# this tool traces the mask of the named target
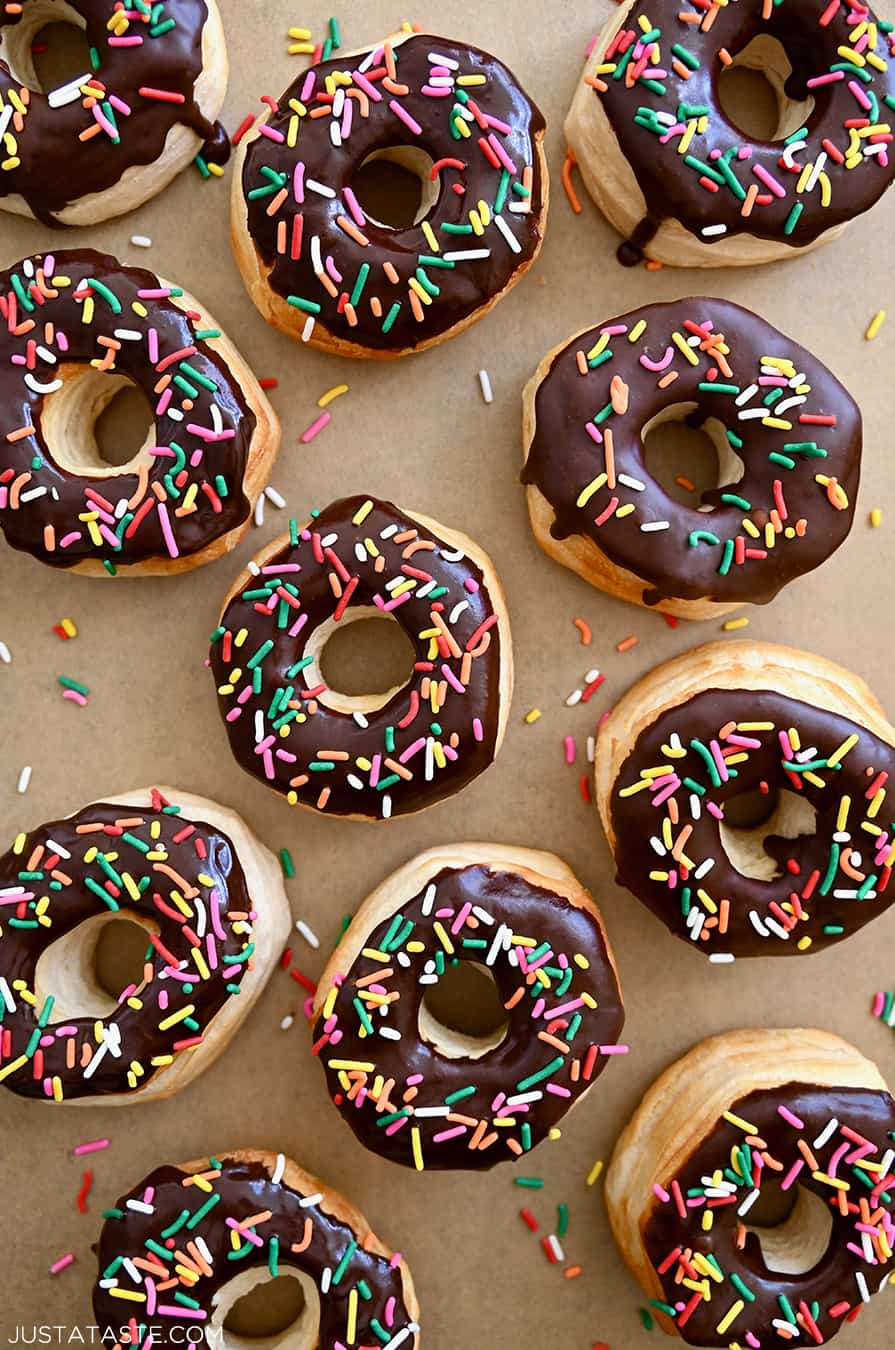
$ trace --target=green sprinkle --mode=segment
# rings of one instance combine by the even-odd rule
[[[109,305],[113,313],[117,315],[122,312],[122,304],[111,290],[103,283],[94,278],[89,278],[86,282],[90,289],[103,297]]]
[[[521,1092],[550,1077],[560,1069],[565,1062],[564,1056],[559,1055],[542,1068],[517,1083],[516,1090]]]
[[[790,235],[794,232],[800,217],[804,209],[804,204],[801,202],[796,202],[793,207],[784,225],[784,234]]]
[[[640,1308],[639,1313],[641,1322],[645,1330],[650,1331],[654,1328],[654,1321],[647,1308]]]
[[[693,71],[697,70],[700,65],[699,59],[691,52],[678,43],[674,43],[671,49],[674,55],[689,69]]]
[[[57,681],[63,688],[77,692],[86,697],[89,693],[88,687],[66,676],[58,676]]]
[[[543,1178],[535,1177],[528,1177],[520,1176],[513,1179],[515,1185],[529,1189],[541,1189],[545,1187],[545,1182]]]
[[[569,1220],[568,1217],[568,1208],[566,1204],[561,1202],[558,1206],[557,1231],[557,1237],[562,1238],[567,1234]]]
[[[689,543],[690,547],[695,547],[702,543],[707,543],[714,546],[720,544],[720,539],[715,535],[709,531],[699,530],[690,531],[689,538]]]
[[[349,1243],[338,1264],[333,1273],[331,1285],[335,1286],[339,1284],[357,1248],[358,1244],[356,1240],[352,1239]]]
[[[790,457],[775,451],[769,453],[768,457],[770,461],[788,469],[794,469],[796,466],[796,461]]]
[[[271,1277],[275,1279],[278,1275],[279,1263],[279,1238],[276,1236],[272,1236],[269,1241],[268,1256],[268,1266]]]
[[[364,262],[360,266],[355,284],[351,294],[350,300],[351,306],[356,306],[359,302],[368,278],[370,271],[370,264]]]
[[[740,386],[736,385],[709,381],[699,383],[698,387],[699,391],[724,393],[734,395],[741,393]]]
[[[445,1105],[449,1106],[476,1093],[477,1089],[474,1085],[470,1085],[447,1095],[444,1099]]]
[[[295,869],[292,857],[289,849],[284,847],[280,851],[280,857],[282,870],[285,877],[290,879],[295,876]]]
[[[401,302],[395,301],[391,307],[382,325],[381,331],[387,334],[393,326],[401,309]]]
[[[321,312],[321,305],[313,301],[297,296],[287,296],[287,303],[311,315],[319,315]]]

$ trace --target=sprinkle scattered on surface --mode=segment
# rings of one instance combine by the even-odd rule
[[[489,374],[487,370],[481,369],[478,373],[479,381],[484,402],[489,405],[493,402],[493,393]]]
[[[865,332],[865,339],[870,342],[877,336],[886,318],[886,311],[882,309],[876,312],[872,318]]]

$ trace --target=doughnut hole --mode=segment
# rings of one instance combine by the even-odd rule
[[[151,451],[155,444],[154,418],[146,396],[130,378],[122,374],[101,372],[90,366],[67,364],[58,368],[64,382],[60,388],[44,396],[40,417],[40,425],[50,456],[59,468],[75,475],[95,478],[114,477],[124,472],[136,472],[140,465],[152,466]]]
[[[410,229],[427,217],[437,202],[440,192],[439,176],[432,178],[433,160],[424,150],[415,146],[399,145],[374,151],[364,159],[352,177],[350,185],[364,213],[372,223],[393,231]]]
[[[692,401],[668,405],[648,421],[640,431],[644,465],[648,474],[672,500],[703,512],[712,512],[714,506],[700,503],[704,493],[736,484],[744,476],[745,464],[731,447],[724,424],[718,418],[710,417],[696,426],[692,420],[698,412],[698,405]]]
[[[413,645],[396,619],[373,606],[359,605],[348,609],[338,623],[329,618],[313,632],[306,645],[305,654],[314,658],[302,674],[309,689],[324,683],[327,690],[318,696],[318,702],[331,710],[348,715],[358,712],[367,715],[384,706],[412,678],[415,656]]]
[[[37,961],[34,984],[38,1008],[42,1006],[48,995],[53,995],[52,1022],[57,1025],[83,1018],[107,1018],[116,1010],[122,991],[132,985],[139,989],[143,983],[143,968],[150,932],[157,933],[157,925],[121,914],[111,913],[93,916],[52,943],[42,953]]]
[[[782,141],[805,124],[814,109],[815,101],[810,95],[801,101],[792,99],[785,93],[785,87],[794,69],[782,43],[774,36],[764,33],[755,37],[734,56],[730,65],[722,66],[717,87],[717,95],[723,113],[729,123],[751,141],[770,143]]]
[[[492,972],[486,967],[470,960],[460,960],[448,966],[436,984],[426,986],[424,995],[419,1007],[418,1026],[421,1039],[446,1058],[481,1058],[496,1049],[505,1039],[510,1025]]]
[[[817,814],[810,802],[803,796],[786,789],[772,787],[766,793],[756,788],[728,799],[724,804],[724,819],[719,825],[720,840],[728,859],[740,874],[761,881],[772,881],[781,874],[777,861],[765,851],[764,842],[770,835],[795,840],[800,837],[814,835],[817,825]]]
[[[320,1297],[313,1279],[297,1270],[274,1277],[262,1267],[243,1271],[222,1286],[215,1296],[207,1334],[208,1343],[217,1350],[315,1350],[319,1343],[320,1313]]]
[[[746,1229],[758,1239],[764,1264],[770,1272],[794,1276],[804,1275],[815,1269],[825,1256],[829,1248],[833,1230],[833,1216],[829,1205],[819,1196],[806,1188],[795,1186],[785,1192],[770,1178],[764,1182],[758,1199],[743,1218]]]
[[[3,30],[0,40],[0,56],[7,64],[16,79],[34,93],[48,93],[75,80],[87,77],[92,71],[85,19],[63,0],[35,0],[25,8],[20,22]]]

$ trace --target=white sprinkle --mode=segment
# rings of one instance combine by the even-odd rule
[[[81,86],[90,82],[91,76],[88,72],[50,91],[46,96],[50,108],[58,108],[77,101],[81,96]]]
[[[256,527],[261,527],[264,522],[264,515],[265,497],[263,492],[257,499],[254,510],[254,523]]]
[[[253,560],[249,560],[247,567],[251,574],[256,577],[261,574],[261,567]]]
[[[485,403],[490,405],[493,401],[493,393],[489,374],[486,369],[481,369],[478,374],[482,395]]]
[[[640,480],[623,473],[618,475],[618,481],[632,490],[640,492],[645,490],[645,484]]]
[[[547,1242],[556,1258],[557,1262],[563,1262],[565,1258],[563,1250],[556,1235],[553,1234],[548,1237]]]
[[[368,719],[361,712],[353,712],[353,718],[358,726],[365,730],[369,725]]]
[[[739,1217],[745,1215],[757,1200],[760,1194],[760,1190],[756,1188],[747,1195],[737,1210]]]
[[[130,241],[133,246],[146,249],[150,248],[152,245],[152,238],[146,235],[132,235]]]
[[[757,384],[753,383],[741,392],[735,399],[735,404],[740,407],[749,402],[752,397],[758,392],[759,388]]]
[[[150,1215],[154,1213],[154,1207],[141,1201],[130,1199],[126,1203],[126,1207],[134,1211]]]
[[[726,964],[735,962],[735,957],[733,953],[716,952],[709,955],[709,962],[717,964]]]
[[[392,810],[392,800],[390,794],[387,793],[383,795],[382,808],[382,818],[387,819],[391,818]]]
[[[16,1011],[16,1004],[6,978],[0,975],[0,995],[2,995],[3,1001],[8,1012],[13,1013]]]
[[[275,489],[269,485],[264,489],[264,494],[273,505],[279,509],[285,508],[286,503],[285,498]]]
[[[870,1295],[865,1276],[862,1272],[858,1271],[855,1274],[856,1283],[858,1287],[861,1298],[864,1303],[870,1303]]]
[[[5,642],[0,641],[0,660],[5,664],[11,664],[12,660],[11,651]]]
[[[433,882],[427,889],[422,903],[421,910],[423,916],[428,917],[431,913],[433,908],[436,895],[436,887]]]
[[[587,761],[592,764],[595,758],[595,737],[590,735],[587,739],[586,745]]]
[[[521,252],[521,245],[513,234],[508,224],[500,214],[494,217],[494,222],[513,252],[517,254]]]
[[[491,249],[471,249],[469,250],[460,250],[443,253],[443,257],[446,262],[456,262],[486,259],[491,256]]]
[[[818,1150],[825,1145],[838,1128],[839,1124],[838,1120],[834,1117],[828,1123],[819,1136],[815,1139],[813,1147]]]
[[[710,871],[715,864],[715,858],[708,857],[700,865],[694,872],[694,878],[700,880]]]
[[[315,319],[313,315],[309,315],[304,326],[301,337],[302,342],[307,343],[310,339],[313,333],[315,326]]]
[[[319,1192],[312,1195],[301,1198],[299,1202],[300,1207],[307,1208],[319,1204],[323,1199],[322,1193]]]
[[[333,199],[336,195],[333,189],[310,178],[305,178],[305,187],[328,199]]]
[[[309,925],[299,918],[294,925],[296,929],[314,949],[319,949],[320,943],[316,935]]]
[[[19,794],[26,794],[31,780],[32,772],[32,766],[28,765],[22,769],[18,779],[17,790]]]
[[[703,236],[708,237],[716,236],[724,234],[727,232],[727,227],[723,224],[717,224],[708,226],[702,228],[701,232]]]
[[[422,1107],[416,1108],[413,1114],[418,1118],[443,1118],[450,1114],[451,1107],[442,1106],[444,1107],[433,1106],[435,1107]]]
[[[332,1267],[326,1266],[323,1271],[320,1283],[320,1292],[325,1296],[328,1292],[331,1284],[332,1274]]]
[[[639,529],[644,532],[651,532],[664,530],[670,528],[670,524],[667,520],[642,522]]]
[[[292,1014],[288,1014],[280,1021],[280,1028],[282,1031],[286,1031],[290,1029],[294,1022],[294,1017]]]
[[[577,688],[571,692],[564,702],[567,707],[574,707],[580,702],[583,695],[583,689]]]
[[[692,941],[697,941],[704,925],[706,916],[704,912],[700,910],[690,912],[695,915],[695,920],[691,927],[690,937]],[[688,925],[689,923],[689,915],[688,917]]]
[[[783,940],[788,940],[790,935],[788,931],[774,919],[769,917],[765,919],[766,927]]]
[[[143,336],[138,330],[120,329],[116,329],[113,334],[118,340],[135,341],[143,341]]]
[[[453,58],[449,58],[436,52],[431,52],[426,55],[431,64],[442,66],[452,70],[459,70],[459,62]]]
[[[275,1168],[271,1176],[271,1180],[274,1185],[278,1185],[282,1180],[285,1168],[285,1157],[283,1153],[278,1153]]]
[[[402,1039],[401,1034],[397,1029],[385,1026],[382,1026],[378,1028],[380,1036],[381,1036],[392,1041],[399,1041]]]

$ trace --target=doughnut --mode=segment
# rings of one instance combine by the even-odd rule
[[[852,525],[860,472],[862,433],[861,413],[847,391],[818,359],[748,310],[727,301],[701,297],[645,306],[574,337],[544,357],[524,394],[525,482],[532,528],[542,549],[593,585],[622,599],[690,619],[708,619],[745,603],[767,603],[790,580],[820,565],[845,539]],[[689,505],[674,499],[647,469],[644,441],[649,430],[663,422],[682,419],[708,434],[718,455],[719,484]]]
[[[559,1138],[558,1122],[589,1090],[611,1055],[626,1052],[617,1040],[624,1022],[623,1002],[613,955],[597,905],[566,864],[552,853],[485,843],[457,843],[425,851],[385,880],[364,902],[334,952],[321,979],[313,1005],[313,1049],[325,1069],[330,1095],[362,1144],[376,1153],[416,1170],[458,1168],[479,1170],[522,1158],[545,1137]],[[427,988],[463,959],[491,972],[508,1020],[492,1034],[475,1038],[440,1023],[422,1001]]]
[[[401,32],[368,50],[327,60],[298,76],[279,101],[272,100],[241,144],[233,180],[231,230],[236,259],[253,302],[269,323],[322,349],[344,356],[387,358],[422,350],[462,331],[493,308],[534,263],[544,237],[548,200],[544,118],[503,63],[479,49],[429,34]],[[383,224],[366,212],[354,189],[360,167],[375,159],[388,160],[420,178],[421,198],[417,219],[406,227]]]
[[[135,209],[155,196],[199,154],[203,169],[206,163],[224,164],[229,156],[229,138],[216,120],[224,101],[229,70],[222,23],[216,0],[166,0],[163,6],[135,3],[126,8],[117,0],[26,0],[4,5],[0,14],[0,119],[5,155],[0,165],[0,209],[32,217],[46,224],[91,226]],[[46,24],[67,23],[83,30],[91,55],[91,70],[44,94],[35,70],[31,44]]]
[[[705,1040],[664,1072],[648,1091],[617,1143],[607,1175],[606,1198],[611,1225],[622,1256],[642,1286],[663,1330],[693,1345],[757,1350],[764,1345],[825,1345],[887,1283],[891,1269],[894,1102],[876,1066],[845,1041],[822,1030],[744,1028]],[[762,1214],[784,1213],[794,1200],[794,1207],[783,1223],[761,1223]]]
[[[352,819],[379,820],[422,810],[461,789],[491,764],[503,740],[512,692],[512,649],[505,597],[489,556],[466,535],[390,503],[360,496],[338,500],[265,548],[228,592],[212,641],[210,663],[217,686],[219,708],[235,758],[244,769],[293,804]],[[409,680],[383,694],[347,695],[325,685],[320,667],[321,653],[336,629],[370,617],[394,619],[412,643],[416,657]]]
[[[402,1258],[383,1245],[361,1213],[342,1196],[281,1154],[243,1148],[201,1161],[158,1167],[108,1211],[97,1248],[99,1275],[93,1293],[94,1312],[102,1343],[119,1349],[144,1345],[145,1326],[151,1326],[154,1346],[183,1346],[199,1342],[225,1350],[236,1350],[250,1340],[231,1333],[224,1323],[235,1303],[253,1289],[285,1273],[299,1279],[306,1302],[297,1321],[273,1341],[258,1340],[258,1345],[290,1345],[300,1350],[316,1347],[379,1347],[383,1350],[415,1350],[419,1343],[419,1311],[411,1273]]]
[[[651,909],[676,936],[703,947],[713,961],[726,962],[737,956],[793,955],[821,950],[859,930],[891,904],[895,891],[888,891],[895,855],[889,781],[895,774],[895,731],[864,681],[825,658],[774,644],[726,640],[701,646],[656,668],[622,697],[599,732],[596,757],[596,800],[621,884]],[[735,800],[752,795],[761,807],[766,796],[766,823],[741,829],[725,820],[725,811],[736,821]]]
[[[60,1103],[120,1105],[173,1095],[216,1060],[257,1000],[284,946],[291,919],[278,863],[235,812],[206,799],[165,787],[137,790],[86,806],[69,817],[18,833],[9,852],[0,859],[0,1082],[19,1095]],[[124,919],[146,929],[147,945],[142,979],[112,998],[98,982],[93,959],[103,930]]]
[[[612,226],[624,237],[618,260],[632,266],[644,257],[675,266],[747,265],[789,258],[839,236],[850,220],[873,206],[895,178],[895,159],[888,154],[895,101],[892,24],[879,20],[862,0],[790,0],[784,5],[748,0],[732,5],[696,0],[626,0],[607,22],[588,57],[565,124],[566,137],[589,192]],[[725,114],[719,93],[723,71],[732,65],[761,70],[776,96],[779,119],[770,141],[749,138]]]
[[[0,523],[9,544],[52,566],[93,575],[165,575],[188,570],[218,558],[235,547],[247,529],[253,506],[268,480],[279,446],[279,422],[249,367],[196,299],[147,270],[125,266],[109,255],[84,249],[34,255],[0,274]],[[134,385],[143,391],[156,417],[143,446],[127,464],[116,466],[104,461],[94,431],[99,416],[118,393]]]

